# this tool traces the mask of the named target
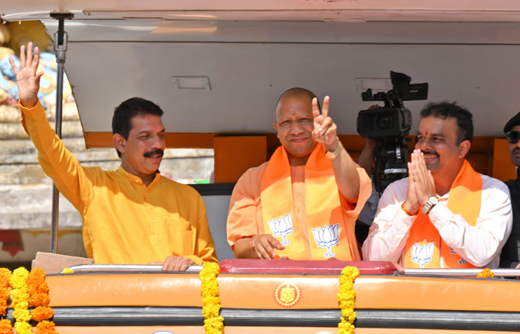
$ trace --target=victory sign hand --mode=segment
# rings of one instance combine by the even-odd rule
[[[323,106],[321,114],[318,105],[318,101],[316,97],[312,101],[312,105],[314,121],[314,127],[313,134],[316,140],[317,141],[322,143],[327,151],[335,151],[339,144],[339,140],[337,136],[337,127],[332,118],[328,117],[329,109],[329,104],[330,100],[329,96],[326,96],[323,103]]]
[[[38,101],[37,95],[40,87],[40,79],[44,72],[37,73],[39,62],[39,50],[37,46],[34,51],[34,57],[32,53],[33,43],[29,42],[26,53],[25,46],[21,45],[20,58],[20,63],[21,69],[19,70],[16,66],[13,59],[9,58],[10,63],[13,70],[16,75],[19,94],[21,104],[25,107],[30,108],[34,107]]]

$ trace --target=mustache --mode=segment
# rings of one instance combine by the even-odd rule
[[[420,151],[424,154],[422,155],[434,155],[438,157],[439,157],[439,154],[433,150],[428,151],[424,151],[422,150]]]
[[[511,152],[515,153],[520,150],[520,148],[518,147],[516,148]]]
[[[160,155],[161,158],[164,154],[164,151],[160,149],[155,149],[153,150],[147,151],[144,153],[144,157],[149,158],[153,155]]]

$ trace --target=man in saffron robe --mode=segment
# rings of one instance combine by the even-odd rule
[[[237,258],[268,259],[281,257],[300,260],[319,259],[360,260],[354,229],[356,218],[371,192],[371,182],[365,171],[356,165],[337,137],[337,127],[329,116],[329,97],[325,98],[321,114],[316,96],[304,88],[292,88],[282,94],[277,103],[275,127],[282,146],[277,149],[269,161],[258,167],[249,169],[238,181],[232,195],[227,225],[228,241]]]
[[[509,191],[505,184],[488,176],[476,173],[465,158],[471,146],[473,135],[472,113],[454,103],[443,102],[438,104],[429,104],[421,112],[421,120],[417,138],[416,148],[408,165],[409,177],[390,184],[380,200],[377,213],[368,237],[363,246],[363,255],[366,260],[399,262],[409,268],[470,268],[481,267],[498,268],[501,250],[511,230],[512,217]]]

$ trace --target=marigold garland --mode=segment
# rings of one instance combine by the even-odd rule
[[[0,334],[12,334],[13,332],[12,328],[12,324],[10,320],[6,319],[2,319],[1,321],[0,319]]]
[[[12,299],[12,304],[14,309],[13,316],[16,321],[14,326],[18,334],[32,334],[32,327],[29,323],[30,319],[31,319],[29,309],[29,294],[26,280],[29,274],[29,272],[23,267],[14,270],[10,280],[10,284],[13,289],[11,293]]]
[[[203,262],[203,268],[199,274],[201,282],[201,294],[203,298],[203,308],[202,313],[204,316],[204,326],[206,334],[222,334],[224,326],[223,324],[224,318],[219,315],[221,305],[220,304],[219,290],[217,278],[221,269],[217,263],[209,262]]]
[[[45,320],[43,321],[38,323],[37,326],[37,330],[36,334],[58,334],[57,330],[56,332],[55,330],[55,326],[54,322]]]
[[[340,286],[337,298],[341,308],[342,317],[341,321],[338,325],[339,329],[338,334],[350,334],[354,333],[354,327],[353,323],[356,318],[356,313],[354,310],[356,294],[353,285],[356,279],[360,274],[359,270],[355,267],[347,266],[342,270],[340,278]]]
[[[477,275],[477,278],[492,278],[494,277],[494,273],[488,268],[487,268],[483,270]]]
[[[6,316],[7,302],[10,297],[11,292],[9,283],[11,276],[11,271],[5,268],[0,268],[0,315],[2,316]]]
[[[46,321],[54,316],[52,308],[48,307],[50,301],[48,284],[47,286],[45,272],[40,267],[35,267],[28,276],[26,281],[27,283],[30,296],[29,302],[31,307],[35,307],[31,313],[33,319],[38,322],[36,334],[52,334],[57,333],[54,328],[55,324],[51,321]]]

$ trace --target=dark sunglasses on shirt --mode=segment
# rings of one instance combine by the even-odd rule
[[[520,139],[520,132],[518,131],[509,131],[508,133],[507,131],[506,137],[507,141],[512,144],[517,144]]]

